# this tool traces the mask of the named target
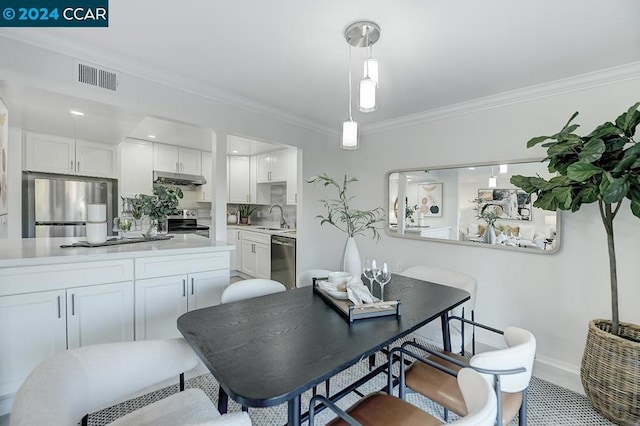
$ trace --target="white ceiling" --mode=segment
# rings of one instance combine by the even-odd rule
[[[640,61],[640,0],[616,0],[610,3],[599,0],[469,0],[447,1],[425,0],[327,0],[316,2],[293,0],[250,0],[228,1],[192,0],[186,3],[167,0],[112,0],[109,4],[110,27],[106,28],[42,28],[11,29],[14,35],[38,32],[47,37],[91,47],[97,59],[102,52],[124,58],[136,65],[145,64],[225,90],[298,115],[335,130],[347,116],[347,90],[348,50],[343,35],[344,28],[355,20],[370,19],[381,26],[381,38],[372,50],[381,65],[378,110],[371,114],[354,113],[354,119],[366,125],[512,90],[633,62]],[[354,48],[353,55],[354,85],[360,77],[365,50]]]

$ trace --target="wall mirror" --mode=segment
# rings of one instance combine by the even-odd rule
[[[545,163],[528,161],[492,164],[397,170],[389,171],[386,175],[386,195],[388,214],[386,233],[395,237],[425,240],[548,254],[558,251],[560,246],[560,212],[543,210],[533,206],[534,198],[510,183],[511,175],[538,175],[547,179],[551,177]]]

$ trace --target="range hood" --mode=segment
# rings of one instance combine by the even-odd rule
[[[159,171],[153,170],[153,182],[163,184],[186,185],[201,185],[206,184],[206,180],[203,176],[179,173],[175,173]]]

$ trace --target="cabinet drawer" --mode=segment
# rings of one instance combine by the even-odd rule
[[[135,279],[160,277],[223,269],[229,269],[230,265],[229,251],[206,253],[198,253],[185,255],[161,256],[135,259]]]
[[[101,284],[120,282],[133,280],[133,261],[128,259],[120,260],[89,262],[81,262],[69,264],[62,264],[7,268],[0,268],[0,296],[6,295],[28,293]]]
[[[271,235],[266,233],[253,232],[242,230],[242,239],[254,242],[259,243],[270,245],[271,241]]]

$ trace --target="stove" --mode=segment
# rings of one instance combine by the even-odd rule
[[[176,214],[168,217],[168,232],[172,234],[177,234],[192,233],[207,237],[209,237],[209,226],[199,225],[197,223],[197,211],[192,209],[183,209]]]

